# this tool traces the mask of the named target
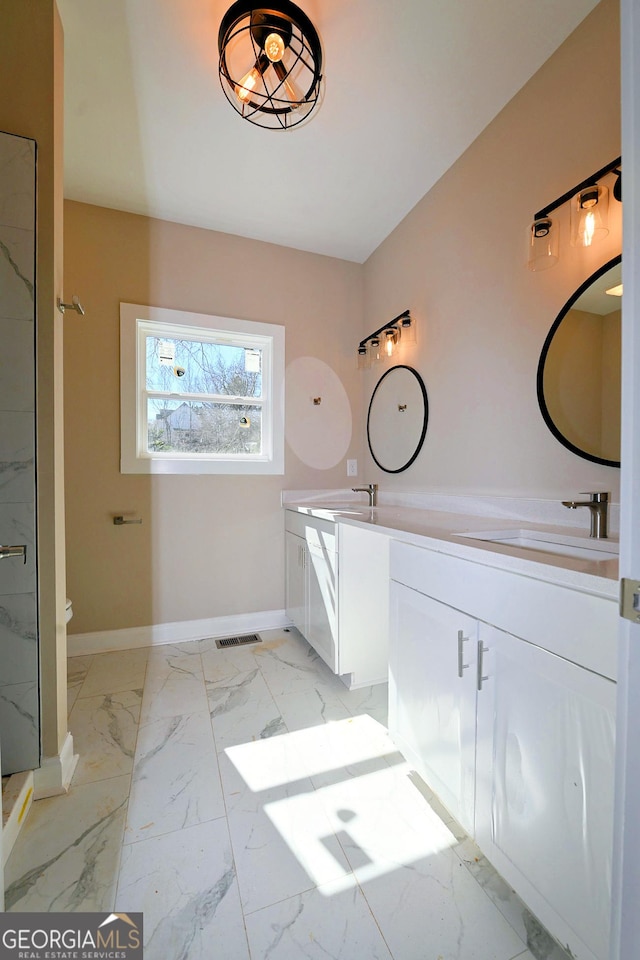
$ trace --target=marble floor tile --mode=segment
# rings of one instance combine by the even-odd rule
[[[292,735],[292,741],[305,758],[307,775],[311,778],[316,788],[391,766],[404,761],[389,736],[386,728],[367,715],[361,715],[297,730]]]
[[[69,717],[69,728],[74,740],[74,750],[79,756],[73,782],[77,784],[132,773],[142,695],[142,689],[77,699]]]
[[[409,867],[397,865],[384,874],[360,884],[395,960],[421,960],[425,957],[450,957],[456,960],[511,960],[521,952],[522,941],[496,908],[476,885],[468,882],[469,875],[454,854],[448,857],[435,854],[413,862]]]
[[[70,725],[81,760],[69,795],[36,802],[10,857],[6,874],[9,910],[143,910],[147,960],[294,960],[301,958],[360,960],[567,960],[395,748],[386,730],[387,685],[350,690],[327,667],[295,629],[264,632],[261,644],[218,650],[210,639],[69,660]]]
[[[515,892],[497,872],[481,852],[473,840],[465,836],[463,840],[453,847],[455,852],[481,887],[525,943],[529,945],[536,960],[570,960],[568,955],[549,935],[532,915]]]
[[[330,957],[339,960],[393,960],[359,887],[355,886],[347,890],[329,883],[250,914],[246,918],[247,933],[253,960],[299,960],[304,957],[313,960],[325,960]]]
[[[208,711],[186,715],[161,718],[141,723],[139,732],[133,773],[125,839],[125,843],[163,834],[224,816],[225,809],[215,748]]]
[[[213,731],[218,751],[230,746],[250,741],[272,737],[287,732],[280,713],[260,671],[256,669],[215,683],[207,683],[206,688]]]
[[[152,650],[148,659],[141,714],[141,723],[155,719],[181,716],[184,712],[194,713],[208,710],[208,707],[200,654],[181,654],[175,651],[175,647],[168,646]]]
[[[343,686],[337,695],[354,716],[365,714],[370,716],[382,725],[386,726],[388,717],[388,684],[385,683],[349,690]]]
[[[214,956],[226,960],[249,960],[249,956],[226,821],[219,819],[128,845],[124,848],[115,909],[124,912],[142,911],[144,915],[145,960],[211,960]]]
[[[243,908],[248,913],[333,880],[351,876],[350,867],[311,782],[299,776],[300,758],[293,754],[286,757],[286,749],[275,757],[271,742],[252,744],[254,756],[265,745],[267,754],[280,771],[279,781],[284,781],[283,772],[289,767],[289,780],[262,790],[254,779],[247,784],[236,764],[233,748],[220,757],[221,771],[227,806],[227,814]]]
[[[82,698],[104,693],[115,693],[143,688],[144,684],[148,651],[148,647],[128,650],[118,651],[94,655],[79,693]]]
[[[10,911],[44,912],[89,911],[110,911],[114,908],[116,884],[130,779],[127,775],[72,787],[69,794],[41,800],[34,803],[5,867],[5,910]]]
[[[263,634],[263,643],[254,649],[255,659],[273,695],[282,695],[305,691],[316,684],[324,682],[331,686],[343,685],[309,644],[296,632],[290,634],[278,631],[275,635]]]
[[[425,957],[451,957],[457,960],[512,960],[524,943],[476,882],[469,883],[470,874],[453,851],[456,839],[411,782],[407,766],[388,769],[321,789],[324,804],[358,881],[395,960],[421,960]]]
[[[286,726],[290,732],[324,724],[331,721],[350,719],[351,715],[343,703],[338,697],[333,689],[326,684],[318,683],[307,690],[298,692],[280,695],[274,694],[274,700]],[[266,679],[267,687],[270,682]]]
[[[210,684],[232,679],[236,676],[258,670],[259,666],[253,652],[256,647],[252,645],[224,649],[210,648],[201,654],[205,683]]]
[[[67,708],[69,715],[73,707],[83,684],[92,661],[92,656],[79,656],[77,657],[69,658],[67,662]]]

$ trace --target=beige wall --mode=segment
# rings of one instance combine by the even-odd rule
[[[612,230],[607,241],[586,251],[568,247],[567,209],[562,210],[562,263],[537,275],[526,270],[526,235],[533,213],[620,153],[618,18],[616,0],[604,0],[363,266],[229,236],[69,202],[65,214],[65,290],[80,295],[88,315],[65,317],[68,590],[76,610],[71,632],[102,630],[282,608],[284,603],[281,489],[347,487],[345,458],[359,457],[360,480],[377,480],[381,488],[523,496],[560,499],[586,489],[606,488],[618,499],[618,471],[579,459],[560,445],[546,428],[536,400],[536,365],[547,331],[570,294],[595,269],[620,251],[621,207],[612,202]],[[350,398],[355,433],[345,457],[333,469],[317,470],[302,463],[288,445],[284,478],[141,477],[119,475],[118,376],[118,305],[120,300],[286,324],[288,363],[305,356],[325,361],[339,376]],[[419,323],[417,348],[402,352],[398,360],[416,367],[426,380],[431,418],[423,452],[407,472],[396,476],[382,473],[363,452],[367,403],[381,370],[355,373],[354,354],[358,339],[409,306]],[[112,514],[127,511],[143,517],[143,526],[112,526]],[[290,424],[310,412],[289,394],[287,412]]]
[[[387,489],[522,496],[561,499],[589,489],[608,489],[619,499],[619,471],[585,461],[566,450],[547,429],[537,406],[536,370],[543,341],[559,310],[584,279],[621,250],[621,206],[611,200],[612,229],[607,240],[584,251],[568,245],[568,207],[561,209],[561,260],[555,268],[535,274],[526,269],[527,228],[535,212],[620,155],[619,29],[617,0],[604,0],[365,263],[365,335],[408,307],[418,319],[418,346],[399,357],[422,373],[429,394],[430,420],[423,452],[406,472],[395,477],[384,473],[367,457],[367,477]],[[365,401],[382,370],[365,374]]]
[[[66,700],[65,557],[63,484],[64,480],[62,369],[62,318],[56,307],[56,298],[62,294],[62,258],[63,34],[55,0],[0,0],[0,129],[37,140],[37,339],[38,361],[37,375],[38,431],[37,441],[38,547],[42,722],[42,750],[45,758],[57,755],[67,732]]]
[[[65,290],[80,295],[87,316],[65,315],[67,552],[68,591],[75,608],[70,632],[94,631],[280,609],[284,608],[282,489],[345,487],[347,458],[362,454],[361,432],[357,428],[343,457],[330,469],[312,469],[286,445],[286,476],[264,477],[165,476],[153,477],[119,474],[119,302],[123,301],[286,325],[286,365],[304,356],[323,360],[340,378],[349,398],[354,424],[362,425],[360,380],[356,377],[354,351],[362,314],[362,268],[358,265],[259,242],[68,201],[65,207]],[[312,406],[310,385],[307,397],[288,392],[288,419],[324,411]],[[123,511],[143,518],[142,526],[113,527],[112,516]]]

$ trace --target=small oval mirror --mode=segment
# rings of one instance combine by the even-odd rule
[[[418,456],[426,434],[428,418],[428,404],[426,388],[420,376],[413,368],[399,364],[385,372],[376,385],[370,402],[367,423],[367,435],[370,452],[376,464],[385,472],[398,473],[407,469]]]
[[[614,467],[620,467],[621,351],[621,256],[617,256],[600,268],[579,287],[563,307],[547,335],[539,361],[537,379],[538,402],[547,426],[560,442],[574,453],[588,460]]]

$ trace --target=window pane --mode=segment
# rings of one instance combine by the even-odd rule
[[[160,399],[148,400],[148,451],[152,453],[188,453],[193,455],[240,454],[260,455],[262,451],[262,411],[260,406],[178,401]]]
[[[261,398],[262,394],[261,368],[262,364],[261,348],[249,349],[228,344],[157,337],[146,337],[146,386],[148,390],[157,390],[174,393],[199,393]]]

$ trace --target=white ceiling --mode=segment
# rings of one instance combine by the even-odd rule
[[[65,195],[72,199],[235,234],[362,263],[591,10],[596,0],[296,0],[316,25],[323,44],[325,85],[323,101],[303,126],[287,131],[265,130],[242,120],[225,99],[217,75],[217,35],[220,21],[232,0],[57,0],[65,30]]]

